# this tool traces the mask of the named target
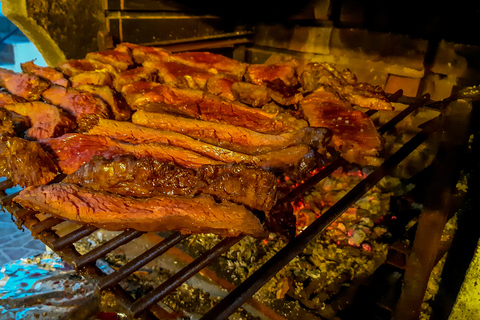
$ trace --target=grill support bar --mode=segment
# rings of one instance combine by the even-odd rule
[[[256,292],[287,264],[294,258],[303,251],[306,246],[318,235],[323,231],[384,177],[388,174],[405,158],[414,150],[419,146],[433,133],[437,126],[432,124],[426,127],[405,144],[379,167],[363,180],[359,183],[349,192],[309,226],[303,232],[293,239],[275,255],[207,313],[201,318],[207,320],[222,319],[226,319],[249,298]]]

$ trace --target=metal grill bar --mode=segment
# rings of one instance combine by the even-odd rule
[[[352,205],[385,176],[391,172],[397,165],[422,143],[433,133],[437,126],[431,124],[416,135],[389,158],[379,167],[358,184],[336,203],[322,215],[318,218],[300,234],[294,238],[273,257],[269,260],[206,314],[201,319],[215,320],[226,319],[266,283],[287,264],[300,253],[315,238],[337,219]],[[411,112],[422,105],[416,102],[409,112]],[[393,121],[400,121],[394,118]],[[409,114],[405,113],[403,117]],[[424,96],[421,101],[425,100]]]
[[[184,235],[179,232],[175,232],[167,238],[162,241],[125,265],[120,268],[114,272],[102,278],[99,282],[99,286],[101,289],[105,289],[117,283],[127,277],[135,271],[153,260],[167,251],[172,247],[181,241],[187,238],[190,235]]]
[[[139,299],[133,304],[131,310],[135,316],[139,314],[169,294],[186,281],[205,267],[212,261],[225,252],[245,236],[226,238],[198,258],[190,264],[178,272],[152,291]]]
[[[90,225],[84,225],[76,230],[62,237],[61,237],[54,241],[52,241],[51,246],[52,250],[56,251],[62,249],[68,245],[80,240],[81,239],[89,235],[98,229],[97,227]]]
[[[34,224],[31,228],[30,230],[32,234],[32,236],[34,236],[64,221],[65,220],[55,217],[50,217],[46,219]]]
[[[98,247],[92,250],[86,254],[78,258],[75,262],[75,268],[79,269],[83,267],[89,263],[93,262],[100,258],[104,256],[108,253],[132,240],[141,236],[144,232],[133,230],[127,230],[110,240]]]

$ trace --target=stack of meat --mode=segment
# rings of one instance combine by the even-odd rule
[[[339,72],[333,65],[324,63],[306,63],[300,71],[298,62],[293,59],[282,63],[249,65],[218,54],[203,52],[172,53],[159,48],[122,43],[113,50],[88,53],[84,59],[65,61],[54,67],[41,67],[29,62],[22,64],[23,74],[0,69],[0,148],[3,156],[0,162],[0,173],[24,188],[13,200],[27,208],[111,230],[136,229],[142,231],[178,230],[185,233],[214,233],[226,236],[244,234],[261,237],[270,229],[261,222],[278,200],[277,176],[286,170],[311,168],[317,156],[331,154],[330,148],[349,161],[362,165],[378,165],[381,140],[371,120],[352,105],[373,109],[393,110],[382,89],[358,81],[350,71]],[[66,177],[60,182],[55,178],[60,172]]]

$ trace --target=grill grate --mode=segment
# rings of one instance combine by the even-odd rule
[[[0,185],[3,195],[1,202],[12,215],[38,238],[58,254],[64,261],[92,277],[98,284],[100,290],[108,290],[114,294],[118,300],[124,302],[126,310],[134,315],[143,319],[157,318],[154,314],[169,314],[164,310],[158,311],[158,302],[229,249],[243,237],[226,238],[210,250],[195,260],[152,291],[135,301],[120,287],[119,283],[140,268],[163,254],[168,250],[189,236],[175,232],[119,269],[107,275],[96,266],[96,261],[115,249],[141,236],[143,232],[127,230],[82,256],[72,245],[98,229],[89,225],[84,225],[64,236],[59,237],[52,228],[64,220],[56,218],[48,218],[42,221],[37,218],[34,211],[23,209],[11,201],[15,195],[5,196],[5,190],[12,187],[11,181],[2,181]],[[306,247],[305,246],[323,231],[388,173],[432,134],[438,127],[437,122],[433,121],[396,152],[379,167],[358,184],[338,202],[296,237],[206,314],[202,319],[225,319],[246,301],[274,275]],[[288,194],[280,203],[293,200],[304,193],[339,167],[347,163],[342,159],[337,159]],[[430,96],[426,95],[418,99],[380,128],[379,132],[383,134],[394,128],[397,123],[428,102]],[[372,115],[374,111],[366,113]],[[398,97],[398,93],[393,96]]]

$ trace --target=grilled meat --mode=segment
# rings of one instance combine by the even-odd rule
[[[126,121],[130,119],[132,112],[128,105],[120,94],[107,86],[82,85],[77,87],[78,90],[82,92],[87,92],[95,95],[99,97],[108,104],[110,110],[115,120],[121,120]]]
[[[328,130],[323,128],[311,128],[307,127],[291,132],[274,135],[261,133],[244,128],[231,125],[180,117],[173,115],[147,112],[139,110],[132,115],[132,122],[139,125],[174,132],[181,133],[204,142],[242,153],[252,155],[256,155],[282,149],[299,144],[306,144],[321,149],[326,143],[329,137]]]
[[[120,71],[124,71],[132,67],[134,63],[132,58],[129,53],[123,52],[116,50],[106,50],[104,51],[90,52],[86,54],[85,58],[88,60],[94,60],[110,65],[114,67]]]
[[[202,69],[171,61],[161,62],[155,62],[147,61],[142,64],[146,67],[155,69],[157,71],[159,78],[159,82],[175,87],[185,89],[197,89],[201,90],[205,89],[208,79],[216,75],[215,74]]]
[[[205,86],[206,91],[210,93],[225,99],[232,101],[236,99],[231,90],[234,83],[239,81],[228,76],[222,74],[218,74],[209,78],[206,83],[206,88]]]
[[[132,110],[136,110],[135,102],[149,92],[153,91],[154,87],[161,86],[161,84],[153,82],[139,81],[122,87],[121,93],[125,100]]]
[[[13,111],[18,114],[30,118],[31,127],[27,131],[25,136],[30,139],[37,140],[63,135],[64,133],[71,132],[76,128],[75,120],[68,114],[61,109],[53,105],[43,102],[36,101],[32,102],[10,104],[3,107],[8,110]]]
[[[392,104],[388,100],[383,89],[377,86],[373,86],[367,83],[358,82],[356,76],[348,69],[341,72],[337,70],[333,64],[325,63],[308,63],[300,76],[299,80],[303,88],[307,91],[314,91],[320,88],[338,94],[341,98],[346,100],[353,105],[357,105],[364,108],[380,110],[393,110]]]
[[[113,88],[113,82],[111,73],[107,72],[103,70],[98,70],[94,71],[87,71],[79,73],[69,78],[71,83],[72,87],[78,87],[82,85],[108,86]]]
[[[53,68],[49,67],[45,67],[37,66],[33,61],[29,61],[21,64],[21,68],[23,72],[35,75],[46,80],[47,80],[53,84],[55,84],[67,87],[67,86],[71,86],[69,80],[65,78],[64,74]]]
[[[125,85],[136,82],[141,81],[151,82],[155,81],[157,76],[155,68],[145,67],[137,67],[137,68],[126,70],[116,75],[115,80],[114,78],[113,85],[114,89],[120,92]]]
[[[245,82],[233,82],[231,87],[231,91],[235,99],[241,102],[249,105],[253,107],[260,107],[270,102],[271,98],[268,92],[266,87]]]
[[[230,75],[239,80],[243,78],[247,65],[236,60],[221,55],[208,52],[185,52],[181,53],[170,54],[169,61],[175,61],[190,66],[202,69],[215,73],[222,73]]]
[[[236,236],[240,234],[246,234],[254,236],[264,236],[265,232],[259,220],[243,206],[225,201],[219,204],[210,195],[203,195],[192,197],[165,195],[148,198],[135,198],[121,196],[99,191],[94,191],[71,184],[62,183],[45,186],[31,187],[24,189],[13,200],[24,207],[43,212],[47,212],[66,219],[94,225],[107,230],[121,230],[132,228],[141,231],[154,231],[177,230],[183,233],[214,233],[224,236]]]
[[[147,157],[148,156],[166,162],[170,161],[187,168],[197,168],[204,164],[222,164],[222,162],[211,159],[189,150],[159,143],[131,144],[112,139],[108,137],[72,133],[55,138],[45,139],[41,141],[42,145],[48,150],[52,152],[55,160],[63,173],[70,174],[89,161],[94,155],[101,155],[108,159],[120,155],[129,154],[133,155],[137,158]]]
[[[340,154],[344,158],[348,161],[362,165],[379,165],[382,160],[378,157],[382,144],[381,139],[371,119],[362,112],[354,109],[349,103],[342,100],[332,93],[323,90],[319,90],[307,96],[300,102],[300,106],[311,127],[325,127],[331,130],[333,134],[331,143]]]
[[[108,118],[110,113],[108,106],[102,99],[90,93],[80,91],[74,88],[67,88],[60,86],[54,86],[43,92],[42,96],[45,101],[58,106],[68,111],[76,117],[77,121],[86,116],[89,115],[97,117]]]
[[[216,200],[225,200],[244,205],[251,209],[267,211],[275,204],[277,195],[277,183],[275,175],[258,167],[241,163],[232,163],[224,165],[205,165],[195,170],[180,167],[172,163],[161,162],[151,157],[136,159],[132,156],[119,156],[110,160],[100,157],[95,157],[76,171],[65,178],[63,182],[76,184],[96,190],[107,191],[126,196],[149,197],[165,194],[174,195],[191,196],[203,193],[212,195]]]
[[[197,90],[179,89],[170,87],[166,85],[157,85],[146,89],[144,94],[133,102],[132,109],[138,109],[147,111],[171,113],[195,118],[208,121],[214,121],[244,127],[258,132],[269,133],[279,133],[286,132],[308,126],[303,120],[297,119],[286,112],[278,113],[270,113],[260,109],[250,107],[238,102],[224,100],[214,95]],[[124,87],[123,93],[130,90],[129,85]],[[138,86],[136,82],[131,86]]]
[[[254,84],[261,85],[265,85],[272,82],[276,80],[281,80],[285,86],[289,87],[296,86],[298,83],[296,72],[296,68],[298,64],[295,60],[291,60],[293,61],[283,63],[273,64],[250,64],[246,70],[245,77],[246,81]]]
[[[48,183],[56,177],[58,170],[51,158],[36,141],[29,141],[16,137],[0,136],[0,153],[3,157],[0,157],[0,176],[4,176],[12,180],[14,184],[23,187]]]
[[[4,92],[0,91],[0,107],[10,104],[22,103],[27,102],[25,99],[11,94],[7,92]]]
[[[95,71],[101,71],[106,72],[112,75],[116,74],[120,71],[111,65],[94,60],[88,59],[69,59],[58,64],[56,67],[58,69],[64,74],[70,77],[77,75],[81,73]]]
[[[142,64],[146,61],[168,61],[171,53],[168,51],[161,48],[144,46],[128,43],[122,43],[118,45],[114,50],[122,52],[129,53],[137,64]]]
[[[0,107],[0,137],[4,136],[9,137],[16,136],[15,129],[12,118],[11,114],[9,111],[2,107]]]
[[[299,85],[293,86],[286,86],[281,79],[274,79],[276,80],[266,83],[267,91],[272,100],[273,100],[279,104],[286,106],[295,105],[303,98],[303,94],[299,90]]]
[[[18,96],[25,99],[29,101],[33,101],[41,99],[41,94],[50,86],[49,82],[35,75],[23,73],[16,73],[9,70],[4,69],[0,68],[0,86],[5,88],[8,91],[14,95]]]

